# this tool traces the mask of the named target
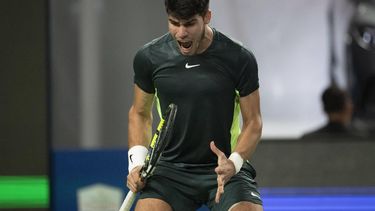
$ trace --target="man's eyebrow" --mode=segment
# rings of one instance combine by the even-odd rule
[[[185,24],[194,23],[196,21],[198,20],[195,18],[190,19],[185,21],[186,20],[182,20],[182,21],[170,18],[168,18],[169,21],[173,23],[179,23],[183,25]]]
[[[194,19],[191,19],[183,23],[184,24],[188,24],[193,23],[198,20],[196,18],[192,18]]]

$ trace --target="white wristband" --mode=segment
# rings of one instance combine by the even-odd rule
[[[242,166],[244,162],[243,158],[241,157],[239,153],[235,152],[234,152],[229,156],[228,160],[229,158],[232,162],[233,161],[235,167],[236,175],[239,172],[242,167]]]
[[[143,166],[144,164],[144,162],[148,152],[148,149],[144,146],[140,145],[136,145],[136,146],[131,147],[128,152],[128,171],[130,172],[134,167],[139,166]]]

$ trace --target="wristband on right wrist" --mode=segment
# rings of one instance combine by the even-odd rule
[[[148,152],[148,149],[144,146],[140,145],[136,145],[136,146],[131,147],[128,152],[128,168],[129,174],[134,167],[139,166],[143,166],[144,164],[144,162]]]

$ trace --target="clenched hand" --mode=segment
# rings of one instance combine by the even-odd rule
[[[127,187],[134,193],[136,193],[140,191],[145,185],[145,181],[142,181],[140,174],[140,169],[141,171],[142,166],[136,166],[138,167],[134,167],[129,173],[127,177]]]

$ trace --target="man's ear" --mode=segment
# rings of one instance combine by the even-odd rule
[[[210,23],[211,17],[212,13],[211,15],[211,10],[208,10],[204,16],[203,19],[205,24],[209,24]]]

